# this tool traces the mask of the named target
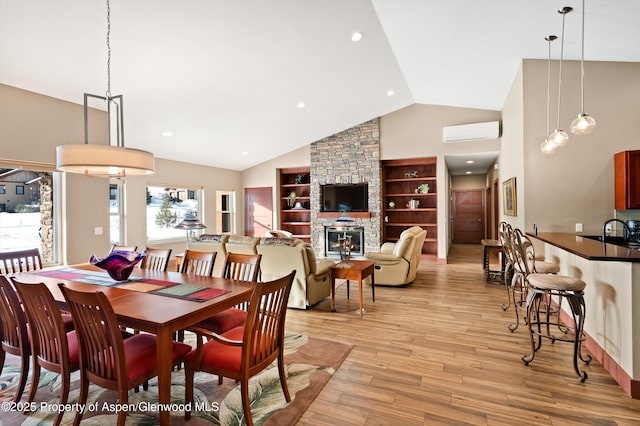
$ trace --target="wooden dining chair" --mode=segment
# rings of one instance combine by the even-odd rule
[[[172,251],[172,249],[162,249],[146,247],[146,255],[143,259],[140,264],[140,268],[143,269],[158,271],[166,271]]]
[[[249,254],[228,253],[223,267],[223,278],[246,281],[257,282],[262,254],[257,254],[253,255]],[[195,325],[196,328],[203,328],[217,334],[221,334],[236,327],[241,326],[245,323],[247,312],[248,302],[245,302],[211,316]]]
[[[124,252],[128,252],[132,253],[137,251],[137,246],[136,245],[130,246],[113,244],[111,248],[110,252],[119,251]]]
[[[122,405],[128,405],[128,391],[137,387],[157,375],[157,363],[156,336],[151,334],[138,334],[124,340],[115,314],[109,301],[103,292],[82,292],[69,289],[62,282],[59,286],[71,311],[77,330],[80,349],[81,379],[80,393],[78,403],[84,406],[88,396],[89,382],[118,393],[118,402]],[[183,357],[192,349],[189,345],[173,341],[171,357],[174,365],[182,361]],[[125,424],[126,411],[122,410],[118,412],[117,424],[121,426]],[[83,414],[77,410],[73,425],[79,425]]]
[[[35,248],[30,249],[20,250],[0,253],[0,274],[8,274],[26,271],[32,271],[42,269],[43,265],[41,256],[39,250]]]
[[[211,276],[212,274],[214,263],[217,252],[202,252],[190,250],[185,250],[180,272],[194,275]]]
[[[0,372],[4,366],[5,358],[7,353],[14,355],[20,358],[21,371],[17,389],[12,400],[14,402],[20,401],[25,388],[29,371],[29,367],[31,354],[31,346],[29,342],[27,320],[17,294],[8,278],[0,274]]]
[[[194,373],[200,371],[234,379],[240,382],[244,419],[247,425],[253,425],[249,396],[249,379],[268,367],[277,358],[280,382],[286,401],[291,401],[286,381],[284,366],[284,333],[288,299],[295,274],[295,269],[287,276],[255,286],[250,299],[245,327],[237,327],[220,335],[202,330],[198,330],[212,339],[205,343],[201,339],[197,339],[197,348],[185,356],[185,419],[190,419],[191,413],[190,406],[193,402]]]
[[[12,278],[13,283],[22,302],[29,325],[32,356],[32,375],[31,386],[27,402],[33,402],[38,386],[41,368],[60,374],[61,381],[60,398],[59,404],[63,405],[67,403],[70,385],[70,373],[79,369],[79,352],[76,331],[66,332],[61,310],[49,290],[44,283],[24,283]],[[54,421],[54,425],[59,425],[65,412],[61,410]]]

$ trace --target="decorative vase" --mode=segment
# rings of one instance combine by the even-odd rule
[[[144,253],[130,252],[126,252],[112,251],[107,257],[100,259],[93,255],[90,257],[89,262],[94,265],[102,269],[106,270],[110,277],[116,281],[127,281],[136,265],[146,256],[146,250]]]

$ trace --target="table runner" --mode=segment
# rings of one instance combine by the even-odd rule
[[[198,302],[203,302],[230,292],[227,290],[219,289],[196,285],[146,278],[134,278],[124,281],[115,281],[105,272],[64,267],[59,269],[34,271],[33,274],[53,278],[64,280],[69,280],[104,286],[116,287],[134,291],[144,292]]]

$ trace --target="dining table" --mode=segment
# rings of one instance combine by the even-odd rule
[[[125,327],[156,335],[159,423],[168,426],[170,419],[172,359],[172,342],[174,333],[197,323],[212,315],[249,299],[256,283],[208,276],[200,276],[169,271],[154,271],[136,268],[126,282],[115,282],[103,271],[89,263],[10,274],[21,282],[32,283],[42,282],[47,285],[53,296],[64,310],[66,303],[58,284],[63,283],[69,288],[80,291],[93,292],[100,291],[104,293],[111,304],[120,324]]]

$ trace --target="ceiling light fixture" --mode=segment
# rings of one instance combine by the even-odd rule
[[[352,35],[351,39],[353,42],[357,42],[361,40],[363,37],[363,33],[359,32],[354,32]]]
[[[571,132],[576,135],[583,135],[591,133],[596,128],[596,120],[587,113],[585,112],[584,101],[584,33],[585,11],[585,0],[582,0],[582,36],[581,59],[581,111],[577,117],[572,122],[570,126]]]
[[[302,102],[298,102],[297,106],[300,110],[301,109],[305,108],[306,104],[305,103],[301,101]]]
[[[125,148],[124,143],[123,116],[123,95],[111,96],[111,73],[110,66],[111,58],[110,35],[111,30],[110,7],[109,0],[107,0],[107,32],[106,36],[107,46],[107,90],[105,96],[95,95],[84,93],[84,144],[59,145],[56,149],[56,165],[58,170],[67,172],[84,174],[89,176],[122,178],[128,176],[153,174],[155,169],[155,160],[153,154],[144,150]],[[108,139],[108,145],[89,145],[88,140],[88,102],[89,98],[101,99],[107,103]],[[112,117],[115,121],[115,146],[112,142]]]
[[[388,95],[386,96],[393,96],[395,94],[394,90],[388,90],[386,94]]]
[[[548,43],[547,85],[547,100],[546,109],[547,113],[546,118],[546,136],[544,141],[540,146],[542,153],[546,154],[550,154],[554,153],[557,147],[549,138],[550,124],[550,81],[551,55],[551,42],[557,39],[557,36],[553,35],[550,35],[544,38]]]
[[[566,14],[571,12],[574,9],[571,7],[564,7],[558,11],[562,16],[562,22],[561,45],[559,67],[558,94],[557,126],[554,132],[548,138],[558,147],[563,147],[569,139],[568,135],[560,126],[561,102],[562,74],[563,56],[564,44],[565,22]]]

